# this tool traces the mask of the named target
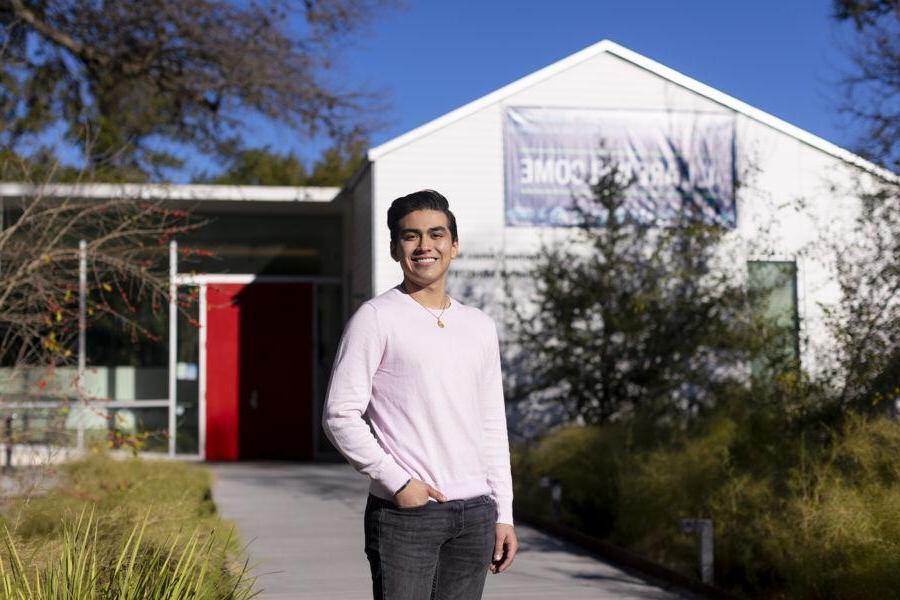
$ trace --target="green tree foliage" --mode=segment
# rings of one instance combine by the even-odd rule
[[[299,186],[306,185],[309,176],[303,163],[294,153],[282,154],[274,153],[267,148],[242,150],[233,158],[227,171],[219,176],[209,178],[208,182],[218,184],[249,185],[278,185]]]
[[[625,197],[629,185],[612,164],[586,198],[576,198],[574,205],[582,218],[571,238],[544,245],[530,275],[534,291],[514,290],[510,277],[508,297],[517,299],[511,306],[513,339],[510,348],[515,376],[513,398],[549,397],[562,404],[568,418],[594,423],[635,414],[654,419],[696,409],[713,402],[716,390],[733,379],[746,355],[747,320],[746,299],[738,278],[721,267],[724,229],[688,220],[663,226],[631,215]]]
[[[365,161],[368,144],[365,139],[352,139],[344,144],[337,144],[325,150],[320,158],[314,164],[307,185],[318,186],[341,186],[347,183]]]
[[[324,134],[339,138],[361,128],[374,99],[367,93],[341,87],[329,76],[339,44],[362,27],[392,0],[340,0],[297,2],[282,0],[242,3],[225,0],[115,0],[99,3],[70,0],[8,0],[0,3],[0,146],[21,153],[52,132],[62,131],[65,141],[80,150],[87,163],[113,165],[138,177],[182,164],[176,153],[186,150],[219,157],[234,150],[249,117],[264,118],[308,135]]]
[[[0,180],[20,182],[61,183],[84,183],[92,181],[107,183],[143,183],[149,180],[148,174],[136,166],[118,165],[110,163],[96,164],[87,169],[61,163],[50,148],[42,146],[27,155],[23,155],[7,148],[0,150]]]
[[[268,148],[242,150],[232,159],[226,171],[218,176],[201,178],[200,181],[219,184],[250,185],[328,186],[344,186],[365,160],[367,142],[363,139],[352,139],[348,142],[339,142],[326,149],[318,160],[314,162],[310,172],[302,161],[293,153],[281,154],[272,151]]]

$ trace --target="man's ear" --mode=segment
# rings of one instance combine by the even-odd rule
[[[397,251],[398,250],[396,242],[391,241],[389,246],[390,250],[390,256],[395,262],[399,262],[400,258]]]
[[[451,248],[451,259],[452,259],[456,258],[459,253],[459,244],[458,240],[454,241],[453,242]]]

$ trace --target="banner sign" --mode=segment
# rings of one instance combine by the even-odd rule
[[[589,198],[591,186],[614,164],[621,182],[630,182],[624,192],[624,210],[641,222],[667,224],[684,217],[734,228],[736,221],[734,186],[734,120],[733,115],[714,113],[511,107],[506,109],[504,128],[506,200],[506,224],[514,226],[566,226],[578,224],[579,216],[572,206],[574,197]]]

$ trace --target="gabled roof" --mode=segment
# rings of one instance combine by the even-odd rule
[[[652,73],[794,138],[835,157],[885,178],[895,180],[898,176],[826,140],[685,75],[609,40],[603,40],[492,92],[425,124],[369,150],[368,158],[371,162],[396,149],[470,115],[490,105],[501,101],[527,88],[550,78],[580,63],[602,54],[607,53],[629,62]]]

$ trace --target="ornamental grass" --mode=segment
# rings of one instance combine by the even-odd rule
[[[245,600],[254,597],[253,582],[239,548],[233,526],[218,517],[211,496],[211,474],[196,466],[170,461],[118,460],[99,454],[63,466],[55,475],[57,482],[48,492],[34,496],[7,499],[3,508],[0,549],[0,600],[88,599],[153,600],[209,599]]]

